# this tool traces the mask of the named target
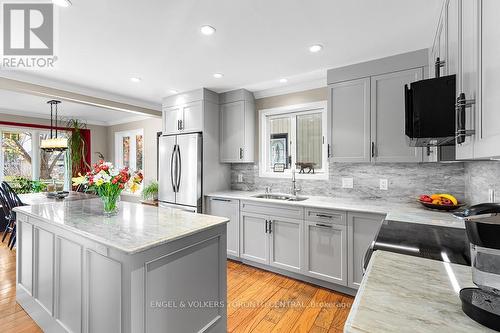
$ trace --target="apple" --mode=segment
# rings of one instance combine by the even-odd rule
[[[427,195],[421,195],[419,199],[420,199],[420,201],[431,203],[432,201],[431,197]]]

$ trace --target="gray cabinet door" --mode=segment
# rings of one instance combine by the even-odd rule
[[[459,21],[459,15],[460,13],[459,8],[460,4],[460,0],[451,0],[447,3],[446,12],[447,29],[446,37],[447,35],[446,42],[447,54],[445,67],[447,68],[446,75],[457,74],[459,65]]]
[[[372,151],[372,161],[379,162],[422,162],[423,158],[422,149],[417,147],[410,147],[406,141],[405,128],[405,116],[404,85],[422,79],[423,75],[423,67],[371,77],[371,111],[372,119],[371,123]]]
[[[203,101],[197,101],[183,105],[182,109],[183,115],[181,126],[181,132],[201,132],[203,129]]]
[[[268,264],[269,262],[268,256],[269,240],[268,234],[266,231],[266,221],[268,220],[267,216],[256,214],[243,212],[241,213],[240,234],[240,238],[241,242],[240,247],[240,258],[263,264]]]
[[[301,272],[302,264],[303,230],[303,221],[294,219],[273,217],[274,218],[270,218],[269,230],[270,240],[270,265],[279,268],[299,273]]]
[[[220,136],[221,142],[220,146],[221,162],[232,163],[241,162],[244,156],[243,156],[245,145],[245,101],[238,101],[221,105],[220,112],[220,120],[221,132]]]
[[[180,132],[180,126],[179,121],[182,120],[182,106],[174,106],[168,107],[163,109],[163,135],[171,134],[175,134]]]
[[[332,161],[337,162],[370,162],[370,78],[361,79],[338,83],[329,85],[329,102],[331,117],[331,146]]]
[[[500,26],[498,23],[498,15],[500,12],[500,1],[496,0],[482,0],[481,3],[481,65],[481,81],[480,110],[478,122],[479,126],[475,129],[480,132],[476,137],[474,152],[474,158],[496,158],[500,157],[500,113],[499,107],[500,103],[500,68],[499,64],[500,44]]]
[[[479,61],[478,57],[479,43],[478,19],[479,13],[479,1],[462,1],[460,28],[461,34],[461,43],[459,57],[459,69],[457,77],[457,96],[461,93],[465,94],[467,100],[473,99],[477,100],[479,96],[478,89],[478,85]],[[474,145],[475,135],[466,137],[465,142],[456,145],[456,159],[472,159],[474,156]],[[475,115],[479,109],[478,104],[474,104],[471,108],[467,108],[466,113],[466,129],[475,129],[477,122]]]
[[[304,257],[305,261],[304,274],[322,280],[342,285],[347,285],[347,235],[346,226],[334,224],[329,225],[324,223],[305,221],[305,246]]]
[[[347,212],[348,244],[348,286],[357,289],[361,282],[363,275],[364,256],[367,250],[374,239],[377,232],[385,216],[375,214],[361,213]]]
[[[239,257],[240,253],[239,252],[239,217],[239,201],[237,200],[211,197],[209,200],[208,214],[227,218],[230,220],[227,224],[227,254],[234,257]]]

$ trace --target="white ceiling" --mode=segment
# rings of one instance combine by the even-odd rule
[[[71,118],[82,120],[89,124],[101,125],[106,126],[149,118],[145,116],[140,116],[130,113],[101,108],[65,101],[58,105],[58,119],[67,120]],[[50,119],[50,105],[46,104],[50,98],[25,94],[3,90],[0,90],[0,113],[7,114]]]
[[[148,1],[98,0],[72,0],[73,5],[67,8],[59,8],[59,47],[57,69],[34,73],[43,78],[80,85],[157,104],[174,89],[182,92],[204,86],[219,92],[244,87],[257,91],[285,85],[293,85],[306,80],[325,80],[326,69],[428,47],[432,44],[442,0],[248,0],[152,0]],[[212,36],[204,36],[199,31],[200,26],[206,24],[214,26],[218,31]],[[324,44],[324,50],[316,54],[309,53],[308,47],[316,43]],[[212,75],[217,72],[225,73],[223,79],[215,79]],[[130,82],[129,77],[142,77],[141,83]],[[282,77],[290,78],[287,84],[277,82]]]

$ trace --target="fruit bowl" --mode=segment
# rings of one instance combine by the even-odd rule
[[[458,203],[457,205],[444,205],[434,204],[429,202],[425,202],[420,200],[418,200],[423,206],[429,209],[439,210],[446,211],[452,211],[462,207],[466,205],[462,203]]]
[[[453,211],[465,205],[459,202],[453,195],[447,193],[443,193],[439,194],[435,193],[436,194],[428,195],[424,194],[419,197],[418,201],[425,207],[431,209],[446,211]]]

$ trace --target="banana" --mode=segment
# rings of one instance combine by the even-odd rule
[[[458,201],[453,195],[449,194],[440,194],[438,195],[444,198],[449,199],[455,206],[458,205]]]

